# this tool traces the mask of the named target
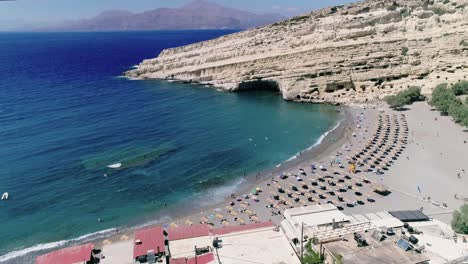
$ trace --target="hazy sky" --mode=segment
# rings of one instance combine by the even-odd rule
[[[38,21],[62,20],[73,19],[88,18],[96,15],[105,10],[114,9],[124,9],[136,12],[153,9],[161,7],[176,7],[192,1],[190,0],[22,0],[10,1],[0,0],[0,20],[15,20]],[[286,15],[296,14],[315,9],[327,6],[338,5],[353,2],[353,0],[210,0],[214,2],[227,6],[259,13],[280,13]]]

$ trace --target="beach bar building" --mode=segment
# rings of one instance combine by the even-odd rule
[[[165,255],[166,250],[165,245],[165,240],[164,231],[162,227],[155,227],[151,228],[143,229],[135,231],[133,257],[135,262],[140,263],[144,260],[153,258],[156,256],[161,256]]]
[[[70,247],[62,249],[40,256],[36,258],[36,264],[91,264],[98,263],[93,254],[94,245],[90,243],[88,244]]]

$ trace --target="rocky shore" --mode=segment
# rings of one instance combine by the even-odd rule
[[[145,60],[135,69],[124,73],[128,77],[140,79],[163,79],[204,84],[228,91],[240,91],[256,89],[280,90],[284,99],[309,102],[321,102],[345,104],[378,100],[390,94],[394,94],[412,85],[421,86],[423,94],[429,94],[438,83],[445,82],[451,83],[468,78],[468,6],[465,0],[388,1],[380,0],[370,0],[342,6],[327,8],[267,26],[244,31],[215,39],[186,46],[164,50],[157,58]]]

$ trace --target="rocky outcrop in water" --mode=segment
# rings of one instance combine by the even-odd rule
[[[351,103],[380,99],[387,95],[396,93],[412,85],[419,85],[424,93],[429,93],[436,84],[443,82],[455,82],[468,77],[468,2],[464,0],[399,0],[393,1],[371,0],[352,4],[324,9],[264,27],[257,28],[186,46],[164,50],[157,58],[145,60],[134,70],[124,73],[129,77],[145,79],[167,79],[211,85],[229,91],[263,88],[279,89],[285,99],[314,102]]]

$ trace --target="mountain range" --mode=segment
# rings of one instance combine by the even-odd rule
[[[63,22],[40,29],[46,31],[115,31],[138,30],[169,30],[192,29],[242,29],[255,27],[270,24],[284,19],[283,16],[276,14],[265,14],[261,15],[250,12],[230,8],[214,3],[198,0],[176,8],[160,8],[139,13],[133,13],[126,10],[112,10],[106,11],[92,18],[74,21]]]

